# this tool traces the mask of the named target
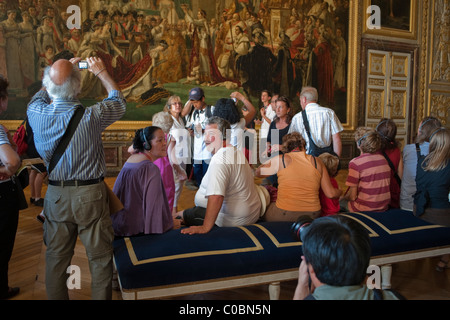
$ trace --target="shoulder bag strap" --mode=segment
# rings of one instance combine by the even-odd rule
[[[387,161],[391,169],[394,173],[394,176],[397,181],[397,182],[400,187],[401,183],[401,180],[396,171],[394,166],[392,162],[386,153],[383,151],[382,153],[385,158]]]
[[[306,110],[304,110],[301,112],[302,114],[304,124],[309,140],[310,145],[313,144],[317,147],[317,146],[312,138],[310,130],[309,122],[306,114]]]
[[[76,130],[85,110],[80,104],[75,111],[64,134],[57,147],[50,161],[48,169],[48,174],[50,175],[64,153],[73,135]]]
[[[417,143],[415,144],[416,148],[416,151],[418,156],[420,157],[421,154],[420,145],[421,144]]]
[[[309,137],[310,137],[310,131],[309,122],[307,118],[306,111],[307,110],[303,110],[302,113],[302,114],[304,125]]]
[[[420,164],[420,160],[421,154],[420,146],[417,142],[415,145],[416,146],[417,160],[417,169],[415,170],[418,170]]]

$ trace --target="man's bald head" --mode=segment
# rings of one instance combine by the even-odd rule
[[[59,59],[61,60],[58,60],[52,65],[50,70],[49,75],[54,84],[59,86],[65,83],[65,82],[72,73],[73,69],[73,65],[69,60],[63,59]]]
[[[75,99],[81,90],[81,74],[78,68],[72,64],[69,60],[65,59],[60,59],[55,61],[53,65],[48,67],[44,70],[43,85],[46,89],[48,93],[53,99],[57,98],[68,99]]]

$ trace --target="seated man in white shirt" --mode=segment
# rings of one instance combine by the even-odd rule
[[[228,121],[218,117],[210,117],[206,123],[204,139],[208,150],[213,154],[208,170],[195,197],[195,207],[178,213],[188,227],[180,231],[186,234],[208,233],[214,226],[227,227],[254,224],[260,218],[261,201],[257,192],[252,171],[243,152],[232,146],[227,140],[227,130],[231,130]]]

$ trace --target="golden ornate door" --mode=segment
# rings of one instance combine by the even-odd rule
[[[397,139],[405,146],[408,139],[408,128],[410,113],[411,81],[410,68],[411,62],[411,54],[407,53],[383,51],[370,49],[368,51],[368,58],[366,92],[366,113],[365,125],[371,127],[376,127],[381,118],[389,118],[395,121],[397,125]]]

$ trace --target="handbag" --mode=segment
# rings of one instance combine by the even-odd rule
[[[307,118],[306,111],[304,110],[303,109],[302,114],[304,124],[309,140],[309,147],[308,154],[312,155],[316,157],[323,153],[329,153],[337,156],[333,149],[333,145],[327,146],[329,147],[320,148],[315,144],[312,138],[310,130],[309,122]]]
[[[21,156],[25,154],[28,148],[26,130],[25,125],[26,127],[27,119],[25,119],[14,134],[13,137],[13,141],[16,143],[17,147],[17,153]]]
[[[23,210],[28,208],[28,203],[25,196],[23,189],[27,187],[29,184],[29,176],[28,169],[26,166],[22,166],[16,173],[16,174],[11,177],[11,182],[15,185],[16,193],[17,197],[19,201],[19,210]]]
[[[18,179],[21,185],[22,189],[25,189],[29,184],[29,173],[28,168],[27,166],[23,166],[19,168],[15,175]]]

